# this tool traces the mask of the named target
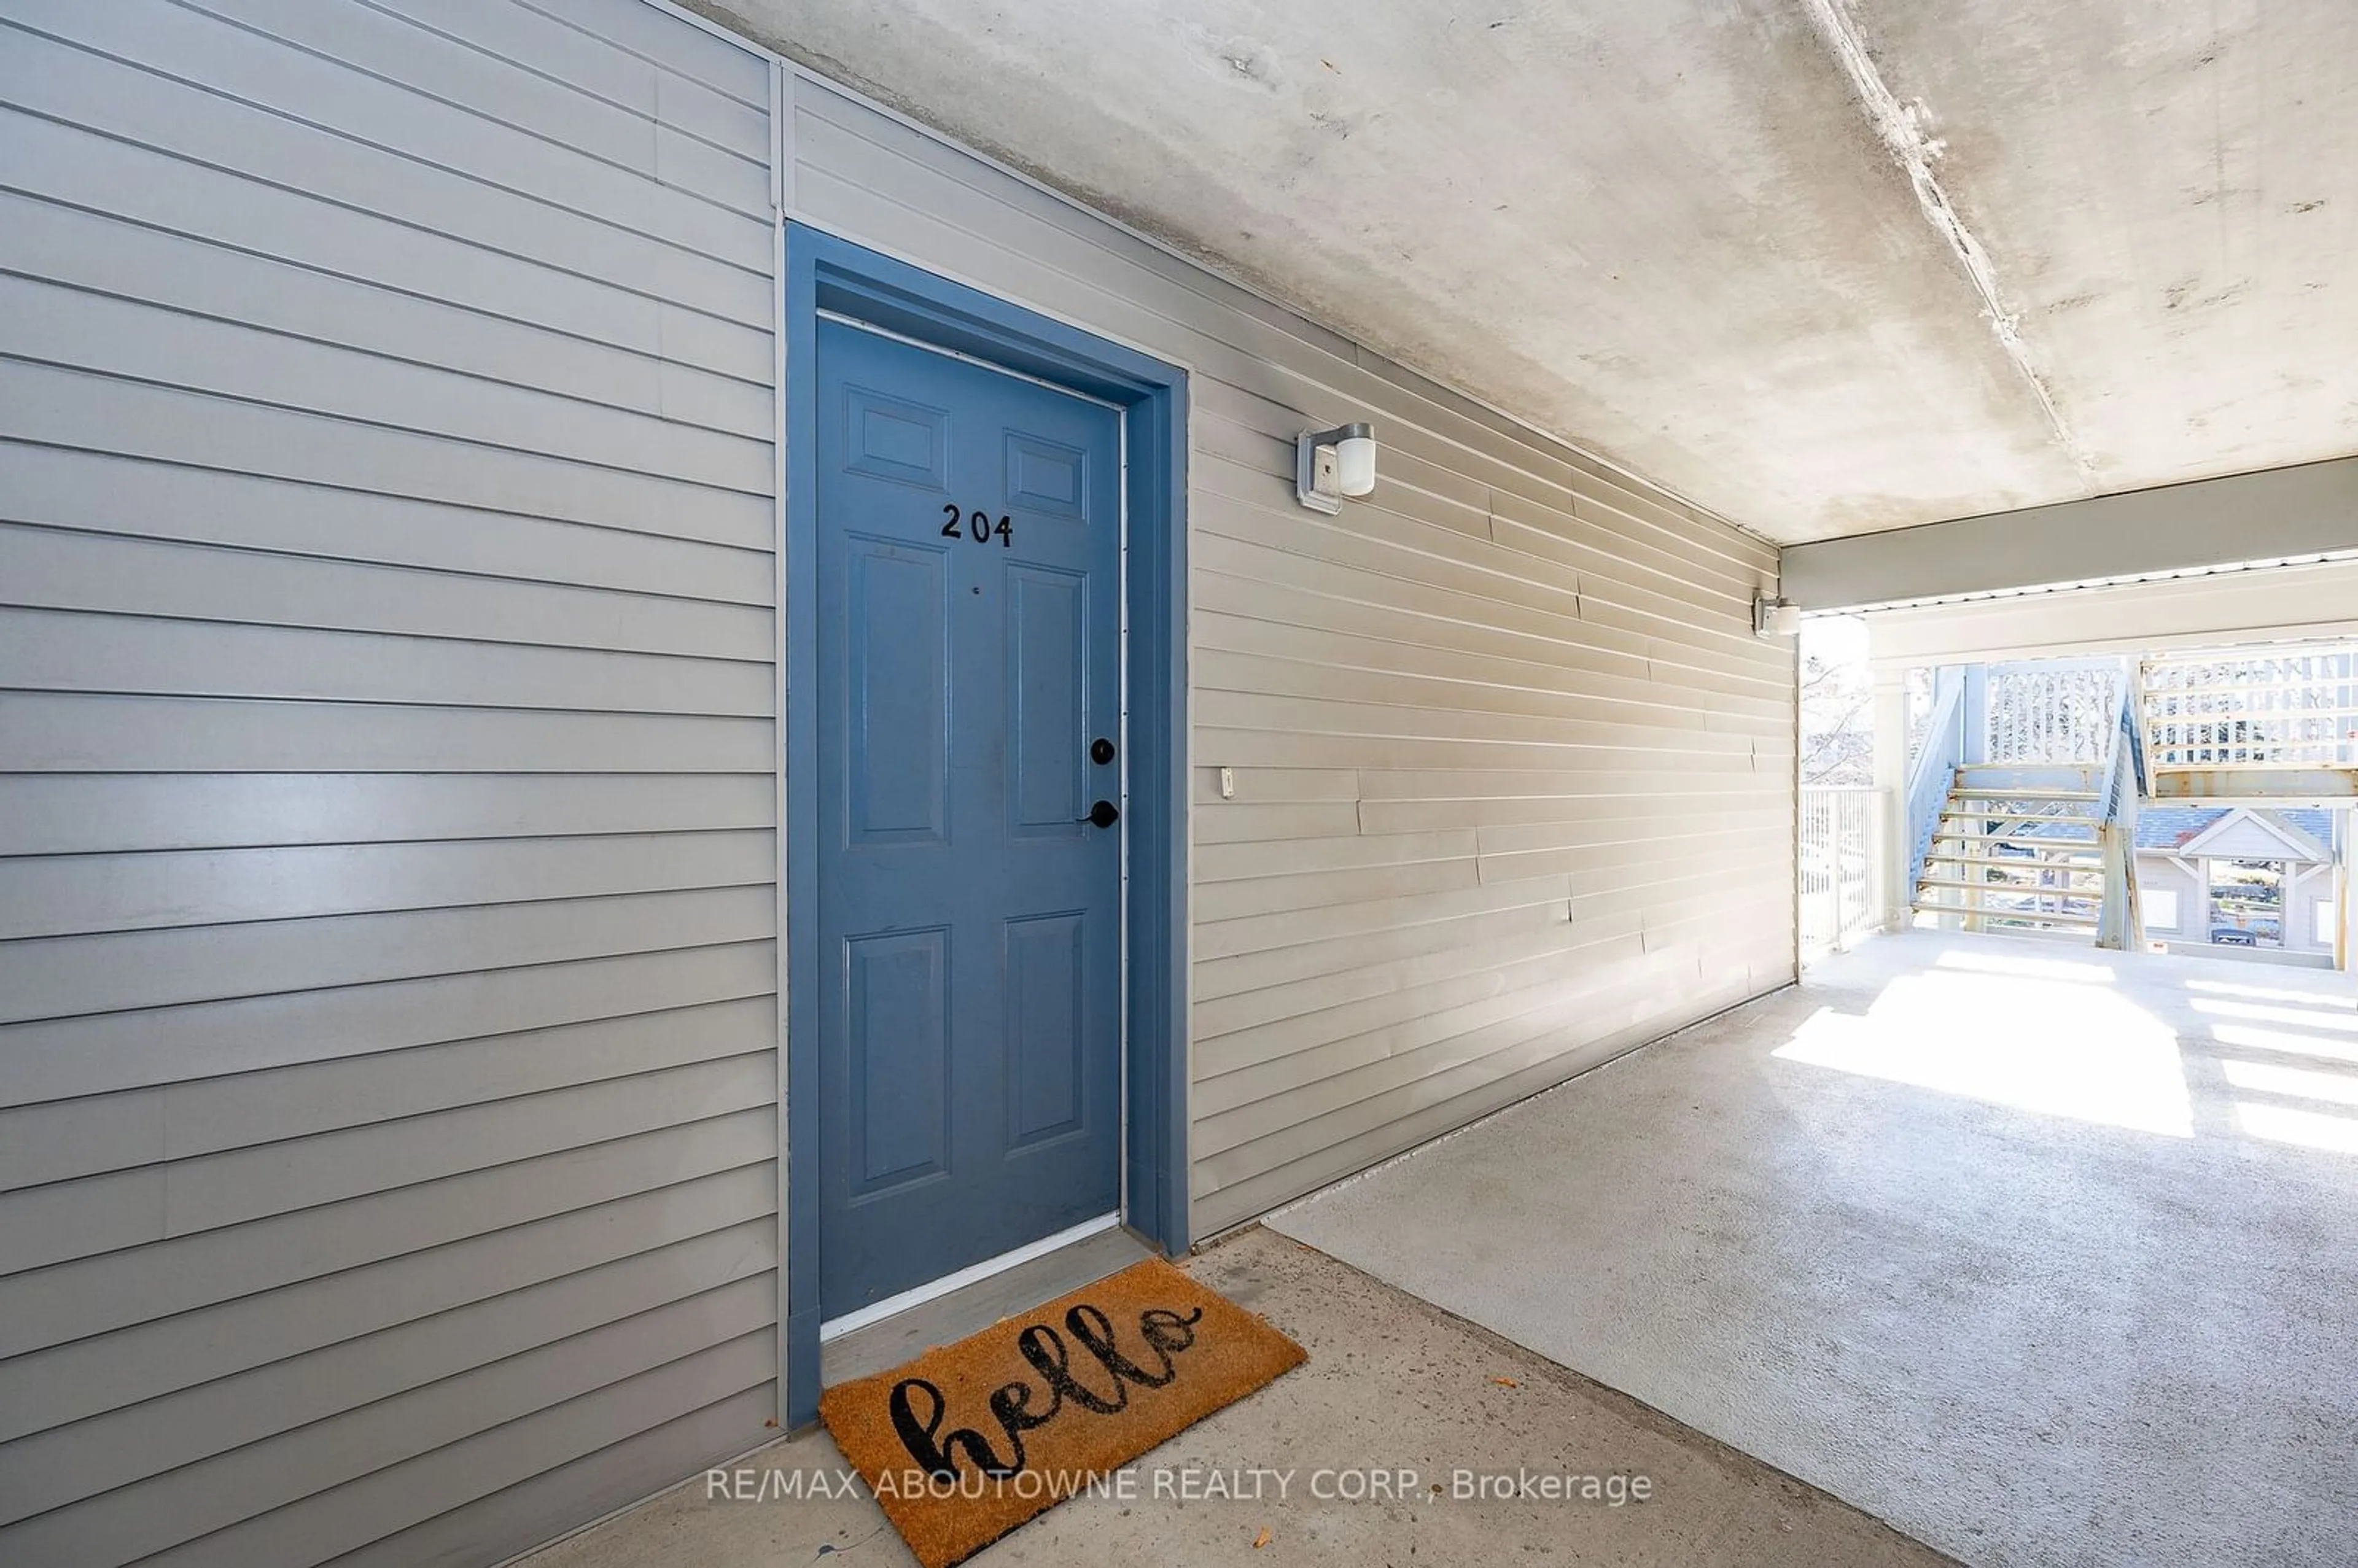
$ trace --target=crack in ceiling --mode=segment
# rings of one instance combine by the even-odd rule
[[[1903,103],[1885,81],[1848,9],[1847,0],[1801,0],[1815,29],[1849,80],[1877,135],[1908,178],[1926,219],[1960,262],[1982,302],[1985,318],[1998,344],[2029,386],[2053,435],[2094,491],[2097,468],[2071,431],[2019,330],[2019,313],[2006,308],[1995,265],[1950,199],[1932,166],[1946,148],[1925,129],[1931,117],[1925,104]]]

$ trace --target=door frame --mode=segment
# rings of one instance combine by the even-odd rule
[[[1125,665],[1128,721],[1125,1042],[1122,1160],[1124,1223],[1169,1255],[1188,1245],[1186,1162],[1187,980],[1186,373],[1178,367],[793,221],[785,225],[783,287],[784,485],[781,912],[782,1316],[781,1406],[789,1430],[815,1421],[820,1387],[818,1095],[793,1091],[817,1083],[821,963],[817,919],[818,808],[813,780],[820,759],[815,684],[818,665],[817,472],[804,455],[817,452],[817,333],[821,310],[1120,406],[1126,437]]]

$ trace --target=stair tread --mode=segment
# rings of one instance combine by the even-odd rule
[[[2015,868],[2030,871],[2102,871],[2104,865],[2101,860],[2053,857],[2016,857],[2003,858],[1983,855],[1934,852],[1925,856],[1926,863],[1977,866],[2001,870]]]
[[[2092,790],[2063,790],[2037,787],[1992,786],[1985,788],[1956,786],[1949,793],[1949,800],[1972,799],[2080,801],[2092,802],[2102,798],[2102,792]]]
[[[2056,881],[2045,882],[2035,881],[2015,881],[1985,879],[1975,881],[1970,874],[1973,871],[1991,869],[1980,862],[1944,861],[1931,865],[1919,879],[1919,886],[1978,886],[2002,891],[2031,892],[2042,889],[2076,897],[2095,897],[2102,892],[2103,867],[2048,865],[2028,869]]]
[[[2104,860],[2095,845],[2072,845],[2064,841],[2035,841],[2029,848],[2009,846],[2007,852],[2000,853],[1989,847],[2009,843],[2003,839],[1952,840],[1979,846],[1972,849],[1932,849],[1928,851],[1927,859],[1964,860],[1997,866],[2015,865],[2034,866],[2061,863],[2101,865]]]
[[[1963,891],[1976,891],[2017,897],[2043,896],[2067,898],[2082,902],[2100,902],[2101,888],[1964,881],[1955,879],[1920,878],[1918,884],[1919,892],[1928,889],[1954,889]]]
[[[1942,831],[1936,827],[1933,838],[1979,841],[2037,844],[2057,844],[2087,848],[2098,848],[2102,839],[2093,836],[2036,835],[2028,833],[1957,830]]]
[[[2033,773],[2074,774],[2091,777],[2104,771],[2101,763],[2061,763],[2017,762],[2014,763],[1961,763],[1955,765],[1955,774],[1961,775],[1976,773]]]
[[[2107,819],[2104,814],[2090,807],[2077,807],[2058,811],[2018,809],[2022,802],[2009,801],[1999,805],[1972,806],[1952,801],[1944,805],[1940,815],[1944,818],[1976,819],[2028,823],[2060,823],[2076,826],[2101,827]]]
[[[1979,820],[2023,822],[2028,823],[2081,825],[2098,827],[2102,825],[2103,818],[2073,813],[2018,813],[1969,809],[1944,810],[1942,815],[1943,820],[1954,817]]]
[[[1963,827],[1952,831],[1942,831],[1937,824],[1933,837],[1958,839],[2020,844],[2041,844],[2094,848],[2101,844],[2101,837],[2082,834],[2061,835],[2020,831],[1977,831]]]
[[[1980,850],[1936,849],[1931,852],[1949,859],[1969,854],[1974,858],[2005,864],[2008,860],[2051,860],[2064,858],[2102,860],[2099,845],[2053,839],[2029,841],[2025,845],[2003,838],[1935,835],[1933,844],[1982,846]],[[2038,853],[1996,853],[1996,846],[2006,846],[2010,850],[2028,849]]]
[[[1917,888],[1918,894],[1953,892],[1984,899],[2031,900],[2038,899],[2098,906],[2103,902],[2101,887],[2010,884],[1963,881],[1942,879],[1920,879]]]
[[[2092,911],[2100,908],[2103,901],[2095,890],[2056,888],[2011,888],[1996,884],[1961,884],[1947,882],[1920,882],[1915,893],[1919,902],[1928,902],[1931,893],[1954,892],[1966,896],[1958,903],[1942,905],[1954,910],[1968,910],[1998,899],[2017,902],[2037,900],[2087,907]]]
[[[1962,896],[1959,903],[1946,906],[1966,911],[2000,907],[1995,901],[2002,899],[2014,903],[2039,901],[2075,906],[2086,906],[2091,915],[2100,908],[2102,902],[2093,890],[2078,891],[2062,889],[2024,890],[1965,886],[1938,882],[1920,885],[1916,896],[1925,900],[1936,893],[1957,892]]]
[[[1911,904],[1911,911],[1918,913],[1977,917],[1986,922],[1997,920],[2040,923],[2095,928],[2101,924],[2098,916],[2070,914],[1987,910],[1919,902]]]

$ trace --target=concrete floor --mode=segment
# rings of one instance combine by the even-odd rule
[[[1813,969],[1807,983],[1657,1044],[1273,1217],[1270,1225],[1666,1412],[1974,1564],[2349,1564],[2358,1532],[2358,993],[2350,976],[1928,932],[1885,938]]]
[[[970,1560],[985,1568],[1048,1564],[1192,1568],[1197,1564],[1332,1564],[1338,1568],[1515,1563],[1652,1564],[1666,1568],[1932,1568],[1948,1561],[1849,1508],[1645,1408],[1300,1245],[1258,1228],[1234,1237],[1187,1263],[1199,1279],[1270,1318],[1310,1349],[1308,1365],[1211,1417],[1136,1462],[1136,1500],[1086,1496],[1051,1510]],[[530,1568],[750,1568],[845,1559],[856,1564],[904,1565],[914,1561],[865,1492],[829,1499],[741,1500],[710,1497],[699,1480],[529,1558]],[[1648,1479],[1652,1498],[1644,1503],[1458,1499],[1450,1495],[1454,1471],[1493,1476],[1570,1473]],[[839,1476],[842,1459],[823,1433],[784,1441],[741,1463],[756,1473]],[[1373,1469],[1417,1472],[1409,1501],[1312,1497],[1324,1470],[1329,1493]],[[1282,1497],[1274,1478],[1241,1476],[1235,1498],[1155,1498],[1158,1474],[1174,1488],[1255,1471],[1293,1472]]]

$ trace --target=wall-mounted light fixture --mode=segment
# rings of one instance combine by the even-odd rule
[[[1372,492],[1376,479],[1377,445],[1368,423],[1351,423],[1327,430],[1302,433],[1297,442],[1297,496],[1301,505],[1327,514],[1338,513],[1342,498],[1363,496]]]
[[[1786,638],[1797,636],[1801,629],[1802,616],[1799,606],[1782,599],[1772,599],[1764,593],[1757,593],[1753,605],[1753,628],[1757,636]]]

